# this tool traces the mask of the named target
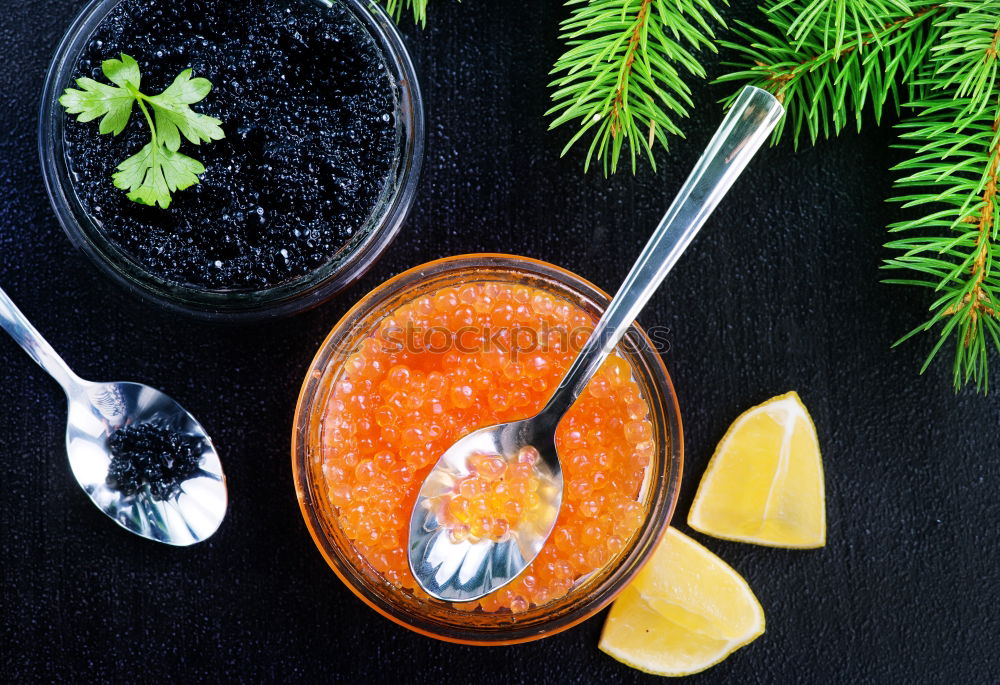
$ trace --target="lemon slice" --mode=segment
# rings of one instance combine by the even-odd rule
[[[657,675],[679,676],[697,673],[717,663],[764,632],[765,622],[763,610],[744,579],[728,565],[700,544],[671,527],[647,564],[613,604],[602,632],[599,648],[616,659],[634,668]]]
[[[823,469],[815,426],[796,392],[788,392],[750,409],[737,418],[721,441],[704,474],[688,516],[688,524],[698,531],[720,538],[785,548],[812,548],[824,546],[826,538],[826,525]]]

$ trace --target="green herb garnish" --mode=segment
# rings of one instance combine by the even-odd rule
[[[188,106],[204,99],[211,90],[212,83],[206,78],[191,78],[192,69],[183,70],[168,88],[158,95],[151,96],[140,93],[141,73],[136,59],[121,53],[121,59],[110,59],[102,63],[102,72],[114,85],[106,85],[89,78],[80,78],[75,82],[82,90],[67,88],[59,100],[69,114],[77,114],[79,122],[87,122],[100,118],[99,133],[118,135],[125,129],[132,113],[133,103],[137,103],[150,128],[151,140],[136,154],[122,162],[113,176],[114,186],[128,191],[128,198],[135,202],[151,206],[169,207],[172,192],[185,189],[199,182],[199,176],[206,170],[202,163],[178,151],[182,136],[195,145],[224,138],[220,120],[194,111]]]

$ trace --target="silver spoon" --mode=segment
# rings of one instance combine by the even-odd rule
[[[199,423],[175,401],[160,391],[145,385],[127,382],[97,383],[83,380],[72,371],[15,305],[4,291],[0,288],[0,324],[29,355],[62,386],[68,400],[66,443],[70,466],[78,482],[97,507],[124,528],[143,537],[168,544],[182,546],[194,544],[212,535],[221,523],[227,509],[227,489],[220,461],[211,440]],[[166,429],[201,438],[202,450],[200,469],[182,483],[180,491],[160,502],[151,496],[148,485],[134,495],[126,496],[106,483],[111,457],[107,440],[118,428],[138,423],[152,423]]]
[[[408,548],[409,565],[420,586],[430,595],[446,601],[466,602],[485,596],[514,579],[535,558],[553,528],[561,506],[563,479],[555,442],[556,426],[602,363],[615,348],[648,300],[785,112],[779,102],[762,88],[746,87],[738,97],[589,338],[546,406],[532,418],[480,429],[458,440],[442,455],[422,485],[411,515]],[[498,543],[486,538],[455,540],[438,515],[458,480],[470,474],[469,457],[485,454],[499,455],[511,462],[531,453],[539,481],[540,508]]]

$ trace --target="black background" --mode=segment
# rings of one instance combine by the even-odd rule
[[[582,151],[558,158],[569,131],[546,132],[547,72],[560,51],[556,24],[568,11],[556,0],[435,2],[426,32],[403,23],[428,103],[428,150],[417,205],[398,239],[363,280],[328,304],[291,320],[242,328],[217,328],[162,313],[127,296],[73,250],[57,224],[44,193],[35,146],[36,110],[44,72],[58,39],[82,4],[79,0],[2,1],[0,27],[0,282],[82,377],[138,380],[164,388],[202,420],[220,447],[229,480],[232,506],[220,531],[206,543],[184,550],[157,545],[120,531],[81,494],[67,467],[63,442],[65,406],[58,387],[6,338],[0,339],[3,575],[2,679],[171,679],[410,682],[634,682],[655,680],[620,664],[596,649],[603,615],[554,637],[523,646],[485,649],[443,644],[399,628],[364,606],[330,571],[308,537],[293,492],[288,451],[293,410],[302,375],[327,331],[353,302],[385,278],[429,259],[471,251],[515,252],[567,266],[606,289],[615,289],[722,116],[717,101],[728,89],[693,80],[696,109],[658,173],[582,174]],[[794,152],[788,142],[760,153],[640,318],[644,324],[669,327],[671,346],[665,357],[679,394],[686,436],[685,476],[675,522],[681,530],[699,477],[724,429],[743,409],[789,389],[799,390],[818,427],[826,468],[829,541],[821,551],[783,551],[694,536],[745,575],[766,610],[767,633],[691,683],[997,682],[1000,675],[998,572],[998,400],[952,389],[948,360],[916,375],[933,339],[927,336],[890,351],[891,342],[925,317],[928,294],[879,283],[886,225],[897,211],[885,202],[891,191],[892,131],[866,119],[866,130]],[[740,1],[725,15],[762,22],[751,1]],[[706,59],[711,76],[723,73],[715,57]]]

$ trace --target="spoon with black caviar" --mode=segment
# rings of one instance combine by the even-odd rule
[[[158,390],[142,384],[126,382],[97,383],[79,379],[0,288],[0,325],[63,388],[68,400],[66,443],[70,466],[78,482],[97,507],[124,528],[143,537],[170,545],[187,546],[208,538],[218,529],[227,509],[227,491],[225,477],[213,443],[200,424],[174,400]]]
[[[411,515],[408,544],[408,564],[421,587],[432,596],[446,601],[467,602],[489,594],[517,577],[538,554],[555,525],[562,503],[563,477],[555,442],[556,427],[604,361],[633,324],[636,317],[783,115],[783,107],[769,92],[749,86],[741,92],[621,286],[547,404],[534,417],[479,429],[458,440],[444,452],[421,486]],[[485,455],[502,457],[509,463],[533,464],[539,502],[508,531],[498,537],[471,538],[447,525],[447,507],[463,480],[473,474]]]

